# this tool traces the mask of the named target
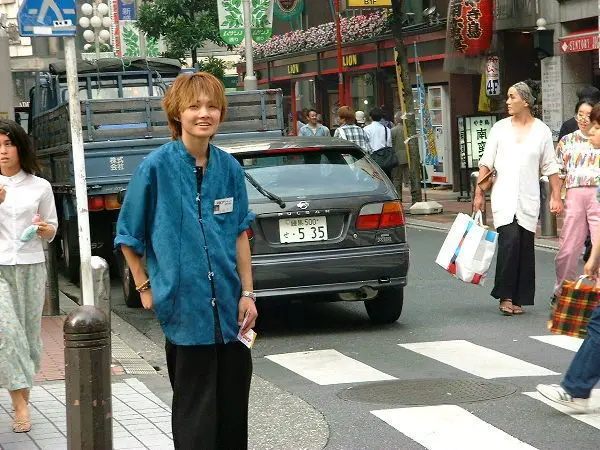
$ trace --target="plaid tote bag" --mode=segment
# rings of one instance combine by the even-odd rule
[[[587,325],[595,308],[597,307],[600,296],[600,290],[596,288],[594,284],[581,283],[587,277],[580,277],[578,281],[564,281],[557,302],[553,307],[550,331],[553,333],[566,335],[581,338],[585,338]]]

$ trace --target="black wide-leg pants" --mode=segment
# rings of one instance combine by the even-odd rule
[[[534,242],[535,234],[520,226],[515,219],[512,223],[498,228],[498,252],[494,287],[491,293],[492,297],[501,300],[510,299],[514,305],[533,305],[535,294],[535,263]]]
[[[252,368],[251,351],[239,341],[223,344],[192,346],[182,346],[173,344],[166,340],[166,354],[169,377],[173,390],[172,419],[172,428],[175,450],[247,449],[248,435],[248,405]]]

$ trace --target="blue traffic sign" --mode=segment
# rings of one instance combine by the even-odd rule
[[[19,34],[25,37],[48,36],[76,36],[76,0],[25,0],[20,7],[18,13]]]

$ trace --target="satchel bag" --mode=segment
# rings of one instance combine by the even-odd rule
[[[389,171],[394,168],[399,166],[399,163],[397,155],[393,147],[386,146],[371,153],[371,158],[376,161],[379,166],[385,171]],[[388,129],[384,125],[385,131],[385,141],[387,145],[387,135]]]
[[[490,190],[492,188],[496,178],[496,170],[494,169],[492,170],[491,170],[483,177],[477,183],[478,187],[483,191],[486,192]]]
[[[438,254],[435,262],[458,279],[465,282],[478,285],[483,285],[493,259],[498,239],[498,233],[485,227],[482,222],[482,215],[479,211],[471,217],[463,213],[458,214]]]
[[[557,334],[561,334],[581,338],[585,338],[587,332],[586,328],[589,322],[594,309],[598,306],[598,302],[600,298],[600,290],[595,287],[595,284],[581,283],[587,277],[583,276],[576,281],[564,281],[560,293],[556,302],[552,309],[552,318],[550,326],[550,332]]]

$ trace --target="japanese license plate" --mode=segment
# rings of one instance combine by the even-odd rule
[[[317,241],[327,240],[328,238],[326,217],[322,216],[316,217],[303,217],[280,219],[279,223],[280,243],[291,243]]]

